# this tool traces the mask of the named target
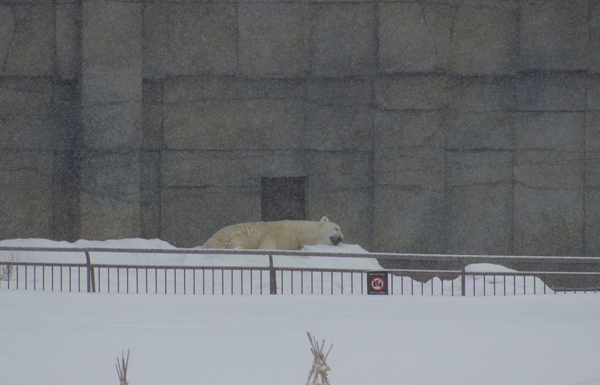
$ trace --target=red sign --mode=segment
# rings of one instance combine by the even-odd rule
[[[385,285],[385,284],[384,280],[380,277],[374,277],[371,281],[371,283],[370,284],[372,289],[376,291],[380,291],[384,289]]]

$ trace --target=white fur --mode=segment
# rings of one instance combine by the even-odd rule
[[[248,249],[300,250],[304,245],[324,244],[329,245],[335,244],[336,237],[340,242],[343,236],[338,225],[330,221],[325,216],[319,221],[302,221],[290,220],[267,222],[244,223],[232,225],[224,228],[215,233],[204,245],[203,247],[229,249],[235,248]]]

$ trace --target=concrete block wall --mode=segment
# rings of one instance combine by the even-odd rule
[[[142,135],[142,4],[138,2],[100,1],[83,1],[81,15],[82,63],[80,77],[82,129],[81,193],[79,197],[80,211],[80,237],[87,239],[98,237],[107,238],[137,237],[140,233],[140,151]]]
[[[348,241],[376,251],[444,253],[600,255],[600,3],[595,0],[514,1],[510,0],[400,1],[183,1],[43,0],[32,2],[0,0],[0,238],[41,237],[58,239],[161,238],[181,247],[201,244],[220,227],[236,222],[260,220],[261,177],[303,176],[308,178],[306,209],[309,220],[326,215],[341,225]]]

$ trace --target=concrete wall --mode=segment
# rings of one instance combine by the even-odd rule
[[[348,241],[372,250],[397,252],[600,255],[600,2],[596,0],[504,1],[306,1],[173,1],[41,0],[0,2],[0,238],[37,237],[72,240],[135,237],[160,238],[179,246],[198,246],[220,227],[236,222],[260,220],[260,177],[308,176],[307,217],[316,220],[325,214],[341,225]]]

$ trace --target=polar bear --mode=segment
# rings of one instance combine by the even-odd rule
[[[221,229],[205,242],[204,247],[211,248],[231,249],[236,248],[249,249],[299,250],[305,245],[325,244],[330,245],[338,245],[344,238],[339,226],[324,216],[320,221],[311,221],[289,220],[266,222],[244,223],[232,225]]]

